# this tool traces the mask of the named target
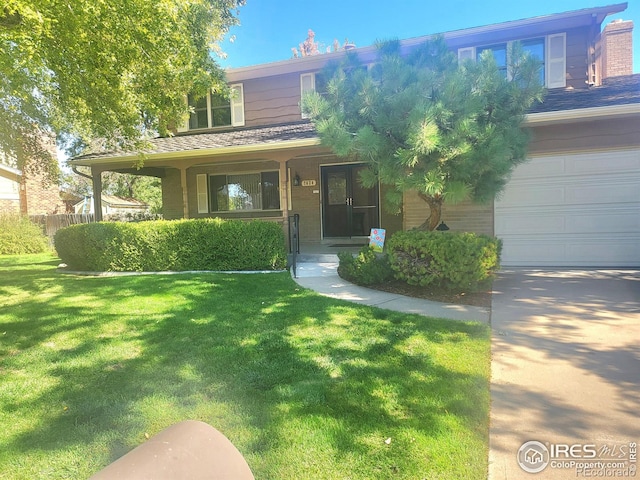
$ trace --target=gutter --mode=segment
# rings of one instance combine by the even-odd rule
[[[71,167],[73,172],[78,175],[86,178],[93,181],[93,177],[92,176],[81,172],[77,170],[77,165],[72,165],[72,167]]]
[[[569,110],[565,110],[527,114],[522,125],[534,127],[537,126],[551,125],[561,123],[573,123],[583,121],[602,119],[640,114],[640,103],[612,106],[594,107]]]

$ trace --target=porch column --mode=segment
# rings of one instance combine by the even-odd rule
[[[289,188],[290,188],[288,176],[287,161],[281,160],[279,163],[280,190],[280,198],[283,221],[283,228],[285,236],[288,240],[289,226],[289,212],[290,208],[289,201]]]
[[[180,168],[181,180],[181,185],[183,202],[183,218],[188,219],[189,217],[189,209],[188,198],[187,181],[186,168]]]
[[[103,220],[102,209],[102,204],[101,200],[102,188],[101,171],[92,167],[92,184],[93,188],[94,208],[94,217],[96,222],[99,222]]]

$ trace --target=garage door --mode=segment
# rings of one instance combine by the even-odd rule
[[[516,169],[501,199],[495,201],[495,234],[504,241],[502,260],[503,266],[557,266],[640,267],[640,151],[617,151],[600,153],[537,157]]]

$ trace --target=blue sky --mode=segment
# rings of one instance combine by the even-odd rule
[[[509,1],[503,0],[468,1],[446,0],[316,0],[312,1],[290,0],[247,0],[247,4],[239,10],[241,25],[229,31],[235,38],[232,44],[228,38],[220,45],[227,54],[227,58],[218,60],[223,67],[238,67],[287,59],[291,57],[291,49],[305,40],[308,28],[314,30],[317,41],[329,47],[336,38],[342,43],[347,38],[358,46],[372,45],[375,41],[396,38],[401,39],[568,11],[621,3],[616,1],[564,0]],[[640,0],[630,0],[627,10],[607,18],[604,23],[619,18],[634,21],[634,72],[640,72]]]

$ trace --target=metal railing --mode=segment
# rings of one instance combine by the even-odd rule
[[[300,214],[295,214],[289,217],[289,250],[292,255],[292,269],[294,278],[297,278],[297,256],[300,252],[299,237],[299,230]]]

